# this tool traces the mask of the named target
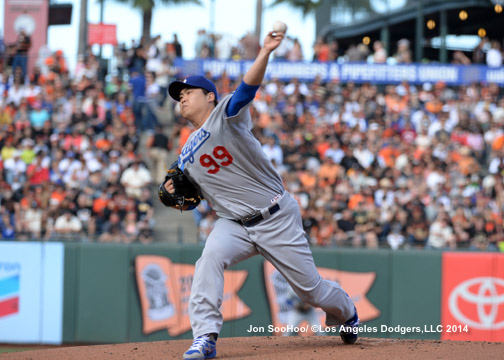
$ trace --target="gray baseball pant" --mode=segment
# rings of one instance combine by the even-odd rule
[[[235,264],[255,255],[260,254],[271,263],[286,279],[301,300],[326,312],[326,326],[337,326],[342,324],[354,315],[354,305],[344,290],[335,282],[322,279],[316,268],[308,242],[304,235],[298,203],[285,191],[278,201],[280,209],[268,218],[251,227],[246,227],[232,220],[219,218],[207,240],[202,254],[196,265],[190,297],[189,309],[192,329],[194,338],[209,333],[220,333],[223,321],[221,310],[224,286],[224,270]]]

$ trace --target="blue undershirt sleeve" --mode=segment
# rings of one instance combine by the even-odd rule
[[[237,115],[241,108],[248,104],[252,100],[253,100],[258,89],[259,89],[260,85],[256,86],[249,85],[242,81],[235,91],[227,105],[226,111],[226,115],[229,117]]]

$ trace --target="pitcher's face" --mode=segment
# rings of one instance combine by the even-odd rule
[[[207,112],[208,108],[212,106],[214,97],[213,93],[205,94],[201,88],[186,88],[181,90],[180,95],[180,105],[181,115],[185,118],[189,120],[193,119],[199,114]]]

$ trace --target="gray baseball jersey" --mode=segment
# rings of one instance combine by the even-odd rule
[[[200,129],[193,132],[183,148],[177,163],[185,174],[197,184],[205,197],[220,216],[206,242],[202,255],[196,264],[189,304],[189,310],[194,338],[209,333],[220,333],[223,319],[220,309],[224,290],[224,269],[257,254],[263,255],[283,275],[301,300],[326,311],[326,325],[340,325],[354,315],[354,306],[349,297],[337,283],[322,279],[317,270],[303,228],[298,204],[283,188],[281,178],[263,152],[260,145],[251,132],[252,125],[248,106],[243,107],[236,116],[227,117],[225,111],[230,95],[220,102]],[[253,226],[246,226],[232,220],[244,218],[260,211],[265,218]],[[266,211],[271,205],[278,208],[272,215]]]
[[[209,201],[219,217],[234,219],[244,218],[268,205],[283,192],[283,186],[281,178],[262,150],[261,145],[251,132],[252,124],[248,105],[241,108],[238,114],[232,117],[226,117],[225,110],[232,95],[228,95],[220,102],[200,129],[193,132],[186,142],[178,159],[178,166],[186,175],[198,185],[205,198]]]

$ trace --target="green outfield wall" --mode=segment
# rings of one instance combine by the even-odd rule
[[[139,289],[135,270],[135,259],[142,256],[153,255],[169,263],[175,277],[182,271],[190,271],[184,264],[194,265],[203,248],[198,246],[158,245],[149,246],[104,244],[65,244],[63,326],[63,343],[113,343],[192,338],[192,334],[187,327],[187,310],[181,310],[179,316],[185,324],[171,324],[146,334],[143,329],[144,321]],[[326,271],[338,270],[343,273],[335,272],[336,279],[341,275],[345,289],[345,280],[352,288],[351,278],[360,274],[370,274],[374,277],[365,293],[356,294],[357,303],[365,297],[375,312],[374,317],[365,321],[366,326],[379,329],[374,333],[363,332],[362,336],[439,339],[441,334],[434,332],[406,332],[382,331],[382,327],[415,327],[436,326],[441,324],[441,272],[442,252],[392,251],[387,250],[313,249],[316,265]],[[273,335],[266,330],[272,323],[272,310],[265,283],[265,270],[262,257],[257,256],[232,267],[232,271],[242,271],[247,275],[237,292],[238,297],[251,311],[244,317],[230,311],[235,318],[225,322],[221,333],[222,337]],[[265,328],[264,332],[248,333],[250,326]],[[173,334],[177,331],[176,336],[171,336],[168,327]],[[174,284],[174,289],[167,289],[173,292],[178,285]],[[178,301],[187,301],[185,296]]]

